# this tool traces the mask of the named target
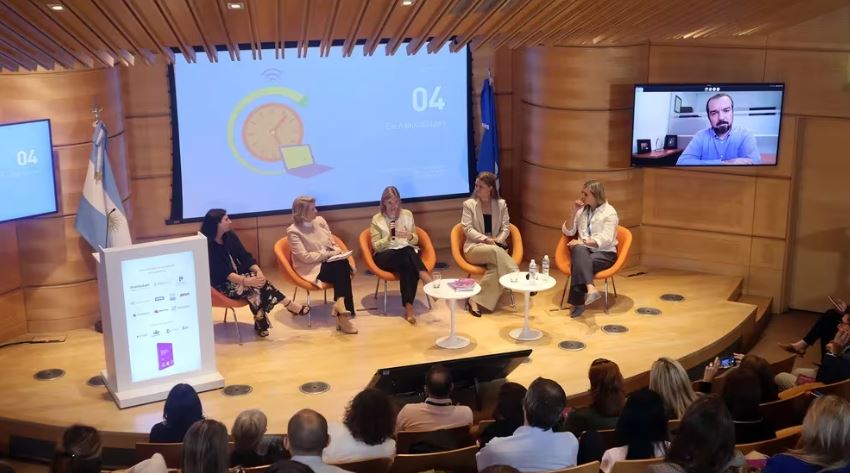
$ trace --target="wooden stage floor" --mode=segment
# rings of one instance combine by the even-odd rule
[[[313,328],[307,328],[306,317],[294,318],[281,307],[272,314],[274,326],[268,339],[254,338],[249,310],[238,310],[244,344],[238,345],[233,323],[222,324],[223,309],[215,309],[213,314],[218,368],[228,384],[249,384],[254,391],[245,396],[227,397],[219,390],[200,394],[206,415],[230,426],[238,413],[247,408],[260,408],[268,415],[270,432],[284,432],[289,417],[300,408],[314,408],[330,419],[341,419],[346,403],[365,386],[378,368],[443,360],[532,348],[531,361],[518,367],[509,379],[527,385],[539,375],[559,381],[570,396],[588,390],[587,370],[592,360],[601,356],[617,362],[626,378],[644,379],[651,363],[661,355],[680,359],[686,367],[695,366],[733,344],[752,321],[756,306],[731,301],[739,293],[741,278],[658,269],[632,267],[616,279],[619,297],[606,315],[599,304],[592,305],[581,319],[569,319],[567,311],[556,310],[565,278],[558,273],[558,285],[532,299],[531,326],[545,332],[542,339],[532,342],[516,342],[507,333],[523,324],[521,295],[514,310],[510,306],[477,320],[461,309],[457,314],[458,332],[473,342],[459,351],[437,348],[435,340],[449,332],[449,308],[441,301],[429,312],[421,292],[417,301],[418,324],[412,327],[402,319],[397,283],[390,285],[390,315],[379,314],[372,295],[376,278],[361,273],[355,278],[358,307],[373,308],[359,311],[355,322],[361,333],[347,336],[337,332],[319,293],[313,293]],[[90,387],[85,382],[105,367],[102,336],[89,328],[68,332],[64,343],[14,346],[0,349],[4,393],[0,398],[0,448],[11,433],[53,441],[66,426],[78,422],[90,424],[104,432],[107,446],[131,448],[136,440],[144,440],[152,425],[161,419],[163,402],[119,410],[103,387]],[[330,392],[317,395],[301,394],[300,384],[318,380],[330,383]],[[67,375],[52,381],[36,381],[32,374],[44,368],[63,368]],[[558,349],[557,342],[568,339],[584,341],[588,347],[576,353]],[[600,329],[604,324],[624,324],[630,329],[626,334],[607,334]],[[660,308],[661,316],[640,316],[634,310],[642,305]],[[669,291],[684,295],[684,302],[663,302],[658,296]],[[277,286],[291,295],[291,284]],[[627,277],[642,270],[645,274]],[[443,277],[454,275],[450,269]]]

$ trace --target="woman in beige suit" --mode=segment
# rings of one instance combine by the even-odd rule
[[[288,227],[287,234],[291,248],[294,269],[303,278],[314,283],[325,282],[333,285],[334,299],[332,314],[337,317],[337,329],[347,334],[354,334],[358,331],[351,322],[351,318],[355,315],[351,282],[351,277],[355,269],[346,258],[336,259],[332,257],[344,253],[335,241],[327,223],[324,218],[318,216],[315,204],[315,198],[307,196],[298,196],[293,203],[293,224]]]
[[[467,310],[476,317],[481,317],[480,307],[490,311],[494,311],[503,292],[498,279],[503,275],[518,271],[518,267],[506,250],[510,224],[508,210],[505,201],[498,196],[495,173],[481,172],[476,179],[473,195],[463,203],[462,224],[466,240],[463,250],[465,257],[470,263],[486,266],[486,271],[480,283],[482,289],[480,293],[470,298],[467,304]]]

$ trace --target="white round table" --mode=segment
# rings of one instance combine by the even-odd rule
[[[499,282],[502,286],[515,292],[520,292],[524,293],[524,326],[520,329],[515,329],[509,332],[509,335],[516,340],[525,341],[531,341],[540,339],[543,335],[542,331],[530,328],[529,325],[529,313],[530,293],[536,291],[543,291],[551,288],[556,285],[556,281],[553,277],[539,274],[536,280],[532,280],[526,279],[528,272],[516,272],[500,277]]]
[[[434,287],[432,282],[423,286],[424,291],[427,295],[437,299],[447,299],[450,310],[450,334],[445,337],[438,338],[436,342],[437,346],[448,349],[459,349],[468,346],[470,343],[469,339],[455,334],[455,310],[456,300],[469,298],[477,294],[481,291],[480,285],[475,283],[471,291],[456,291],[447,284],[457,279],[442,279],[439,287]]]

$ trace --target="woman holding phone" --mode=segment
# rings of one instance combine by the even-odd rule
[[[830,341],[834,339],[838,331],[838,327],[844,315],[850,313],[848,310],[848,304],[839,298],[835,298],[828,296],[829,301],[832,307],[821,315],[803,338],[792,343],[778,343],[783,350],[802,356],[804,355],[808,347],[820,341],[822,355],[827,353],[826,346]]]

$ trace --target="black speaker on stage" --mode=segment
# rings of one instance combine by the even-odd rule
[[[533,353],[531,349],[502,353],[435,362],[378,369],[369,382],[368,387],[374,387],[390,395],[399,396],[422,394],[427,371],[435,364],[441,364],[450,370],[456,388],[475,386],[479,383],[506,378],[513,370],[527,359]]]

